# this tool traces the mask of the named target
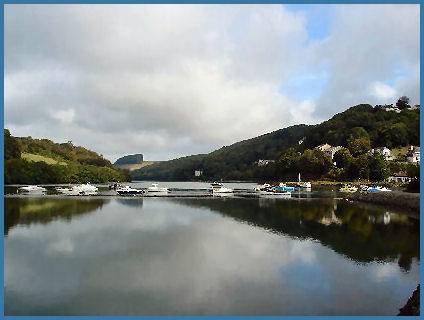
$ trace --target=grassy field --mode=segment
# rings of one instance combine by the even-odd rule
[[[407,147],[400,147],[398,148],[392,148],[391,151],[391,155],[395,157],[404,156],[408,154],[409,148]]]
[[[149,166],[155,163],[155,161],[143,161],[142,163],[136,164],[132,164],[118,165],[114,165],[117,167],[122,169],[126,169],[130,171],[137,170],[141,168]]]
[[[52,158],[47,157],[40,155],[28,153],[22,153],[21,156],[22,159],[24,159],[28,161],[37,162],[44,162],[48,164],[52,164],[67,165],[67,163],[66,162],[58,161]]]

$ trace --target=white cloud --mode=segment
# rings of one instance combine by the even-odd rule
[[[370,89],[370,93],[374,96],[380,101],[385,102],[391,102],[395,99],[397,95],[397,90],[392,87],[388,85],[378,81],[371,83]]]
[[[73,109],[67,109],[65,110],[60,110],[52,114],[52,116],[58,120],[63,124],[70,124],[73,122],[75,115],[75,110]]]
[[[301,122],[316,123],[353,104],[363,102],[382,103],[370,89],[376,81],[383,83],[394,81],[393,90],[410,95],[412,102],[419,102],[419,6],[328,6],[335,12],[328,38],[315,40],[308,35],[306,16],[279,5],[5,5],[5,124],[16,135],[39,136],[86,146],[113,159],[128,153],[144,153],[146,159],[157,160],[190,154],[209,152],[215,148]],[[282,93],[296,75],[308,73],[327,75],[318,98],[305,100],[301,97]],[[400,76],[394,71],[400,68],[407,71]]]

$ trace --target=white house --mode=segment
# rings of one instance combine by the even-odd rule
[[[395,108],[384,108],[385,111],[389,111],[399,113],[402,111],[398,108],[394,107]]]
[[[410,150],[407,156],[407,161],[411,163],[418,164],[420,164],[420,147],[416,147],[412,146],[411,145]]]
[[[265,166],[271,163],[274,163],[275,161],[276,160],[271,160],[259,159],[257,163],[258,166],[260,167]]]
[[[195,170],[194,173],[195,178],[196,177],[200,177],[202,174],[203,173],[202,170]]]
[[[382,148],[375,148],[370,151],[371,154],[375,154],[375,153],[379,154],[383,156],[385,160],[389,161],[394,160],[394,158],[391,154],[391,150],[389,148],[385,147],[380,147]]]
[[[396,173],[391,176],[386,180],[390,182],[404,183],[411,182],[413,179],[406,174],[406,173],[401,171],[401,172]]]
[[[332,159],[333,159],[335,153],[344,147],[340,146],[334,146],[334,147],[326,143],[327,144],[320,145],[315,148],[323,152],[329,157]]]

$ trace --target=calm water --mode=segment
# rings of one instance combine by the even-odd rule
[[[281,315],[370,315],[397,314],[419,282],[419,222],[403,215],[331,199],[307,199],[179,198],[138,198],[122,199],[114,197],[72,198],[34,197],[5,197],[5,311],[7,315],[109,315],[175,314],[214,315],[224,314]]]

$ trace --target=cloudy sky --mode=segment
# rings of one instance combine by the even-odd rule
[[[146,160],[164,160],[185,155],[209,152],[224,145],[299,123],[317,123],[357,103],[391,103],[401,95],[407,94],[413,103],[419,103],[419,5],[5,5],[5,125],[16,136],[44,137],[59,142],[70,141],[96,151],[113,161],[124,154],[143,153]]]

